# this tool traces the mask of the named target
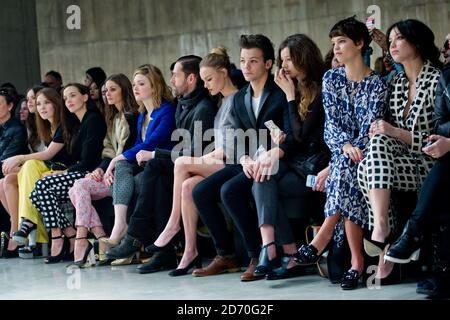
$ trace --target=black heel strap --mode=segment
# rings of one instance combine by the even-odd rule
[[[60,235],[58,236],[53,237],[53,235],[51,238],[52,240],[59,239],[63,238],[65,236],[62,235]]]
[[[271,242],[267,244],[262,246],[262,248],[267,248],[272,245],[276,245],[276,243],[275,242]]]

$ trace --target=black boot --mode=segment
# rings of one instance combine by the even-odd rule
[[[141,246],[141,242],[137,239],[127,234],[122,240],[119,245],[116,246],[105,253],[107,258],[112,259],[122,259],[131,257],[140,251]]]
[[[137,267],[137,271],[142,274],[151,273],[159,271],[173,269],[177,267],[177,258],[174,249],[170,248],[163,251],[156,252],[153,256],[148,262]]]
[[[385,259],[392,262],[401,264],[408,263],[412,260],[417,261],[419,257],[421,244],[422,244],[422,237],[417,235],[409,226],[409,222],[405,227],[404,231],[400,237],[397,241],[393,243],[386,253],[385,255]]]

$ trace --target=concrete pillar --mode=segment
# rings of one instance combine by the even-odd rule
[[[38,38],[36,16],[36,7],[35,0],[2,0],[0,11],[0,84],[6,82],[11,82],[17,87],[18,91],[24,93],[25,89],[35,84],[41,82],[40,70]]]

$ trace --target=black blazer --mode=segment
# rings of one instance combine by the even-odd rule
[[[101,153],[103,149],[103,141],[107,130],[105,121],[100,112],[88,110],[85,114],[77,131],[77,132],[72,139],[71,149],[69,153],[74,163],[68,167],[68,171],[81,171],[81,172],[94,170],[101,161]]]
[[[270,74],[262,93],[260,104],[260,111],[256,120],[252,107],[252,89],[250,84],[244,87],[235,94],[231,108],[228,126],[234,129],[234,147],[230,149],[230,138],[228,132],[226,137],[227,145],[227,157],[229,162],[230,158],[234,159],[235,163],[239,163],[240,157],[247,155],[253,158],[256,151],[262,145],[266,150],[270,150],[275,146],[270,137],[270,132],[263,123],[271,119],[286,135],[286,140],[279,146],[284,152],[286,157],[293,151],[294,143],[289,117],[289,112],[288,103],[285,94],[275,83],[272,76]],[[239,134],[239,129],[246,133],[248,138],[244,139]]]
[[[289,101],[289,108],[290,122],[295,143],[295,154],[300,153],[314,153],[320,151],[327,151],[328,147],[324,141],[324,135],[325,113],[322,101],[322,96],[320,93],[309,107],[309,111],[304,120],[301,119],[298,110],[298,104],[294,101]]]

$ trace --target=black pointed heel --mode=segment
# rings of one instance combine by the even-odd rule
[[[59,236],[50,238],[53,240],[59,239],[63,239],[63,245],[60,252],[57,256],[49,256],[45,261],[46,264],[52,264],[57,263],[64,260],[64,259],[67,255],[67,252],[70,251],[70,244],[63,235],[61,235]]]
[[[87,239],[87,237],[83,237],[79,238],[75,238],[75,240],[85,240],[88,241],[88,245],[85,251],[83,258],[80,260],[75,261],[67,266],[68,268],[71,267],[76,267],[83,268],[93,266],[96,264],[94,249],[92,243],[88,240]]]
[[[271,260],[269,259],[269,255],[268,251],[269,247],[273,245],[276,246],[276,242],[272,242],[263,246],[260,254],[258,264],[255,269],[253,273],[254,276],[264,276],[273,270],[275,264],[276,258],[276,257]]]
[[[198,255],[189,263],[188,267],[175,269],[169,272],[169,276],[176,277],[176,276],[180,276],[188,274],[188,271],[193,268],[201,268],[202,266],[202,260],[200,255]]]

